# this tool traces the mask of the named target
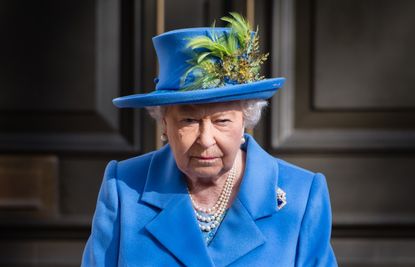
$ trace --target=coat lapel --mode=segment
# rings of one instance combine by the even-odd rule
[[[278,167],[274,158],[267,153],[256,143],[252,137],[246,135],[247,142],[243,149],[248,152],[247,154],[245,171],[239,192],[232,206],[227,213],[208,249],[213,261],[216,266],[226,266],[247,254],[265,243],[266,239],[257,225],[256,220],[273,215],[277,212],[277,195],[276,191],[278,176]]]
[[[245,171],[238,197],[243,205],[255,220],[272,215],[278,211],[277,204],[278,166],[276,159],[261,148],[251,136],[247,135],[245,137],[247,141],[244,150],[247,151]]]
[[[196,220],[181,172],[178,169],[169,147],[167,146],[155,153],[150,165],[145,188],[141,200],[151,205],[161,209],[160,213],[151,221],[145,227],[154,237],[182,263],[187,266],[214,266],[209,256]]]
[[[247,153],[245,172],[238,195],[225,217],[210,245],[206,247],[198,226],[182,175],[178,169],[168,145],[155,153],[151,162],[144,191],[141,200],[151,205],[161,209],[160,213],[150,222],[146,225],[146,229],[167,249],[182,263],[189,266],[227,266],[265,243],[266,239],[257,225],[256,220],[270,216],[277,212],[277,202],[278,166],[275,159],[263,150],[252,137],[246,135],[246,142],[243,148]]]
[[[229,209],[213,240],[208,248],[210,254],[216,266],[226,266],[230,264],[261,245],[265,242],[265,238],[248,212],[242,204],[239,199],[236,199],[233,204],[232,208]]]

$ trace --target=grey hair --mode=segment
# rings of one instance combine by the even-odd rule
[[[239,101],[242,108],[243,115],[244,119],[245,128],[251,129],[254,128],[259,121],[263,110],[268,104],[267,100],[259,99],[251,99],[247,100],[241,100]],[[152,107],[148,107],[146,108],[152,118],[154,118],[157,122],[161,122],[167,111],[167,106],[154,106]]]
[[[261,118],[262,112],[264,108],[268,105],[268,101],[261,99],[252,99],[250,100],[243,100],[239,102],[241,102],[242,110],[244,118],[245,128],[252,129],[255,127]]]

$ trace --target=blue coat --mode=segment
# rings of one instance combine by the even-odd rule
[[[324,176],[303,169],[273,157],[264,151],[251,136],[246,136],[247,141],[242,148],[247,152],[245,173],[239,192],[210,245],[206,246],[196,220],[190,199],[187,193],[186,186],[168,145],[157,151],[119,162],[113,161],[108,164],[98,198],[91,234],[85,248],[82,262],[82,266],[235,266],[337,266],[330,243],[331,223],[331,214],[328,190]],[[277,188],[282,189],[286,194],[286,205],[278,209]]]

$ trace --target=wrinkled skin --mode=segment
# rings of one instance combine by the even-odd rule
[[[244,124],[243,113],[239,102],[227,102],[222,103],[191,105],[181,105],[169,106],[166,111],[163,121],[164,129],[179,169],[187,176],[189,187],[192,189],[203,189],[210,188],[210,194],[217,195],[221,186],[226,178],[227,174],[235,163],[238,175],[242,174],[244,154],[240,148],[242,138],[244,130]]]

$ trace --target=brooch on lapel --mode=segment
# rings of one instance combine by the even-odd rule
[[[286,197],[286,193],[280,188],[278,186],[277,191],[277,204],[278,210],[282,209],[287,203]]]

